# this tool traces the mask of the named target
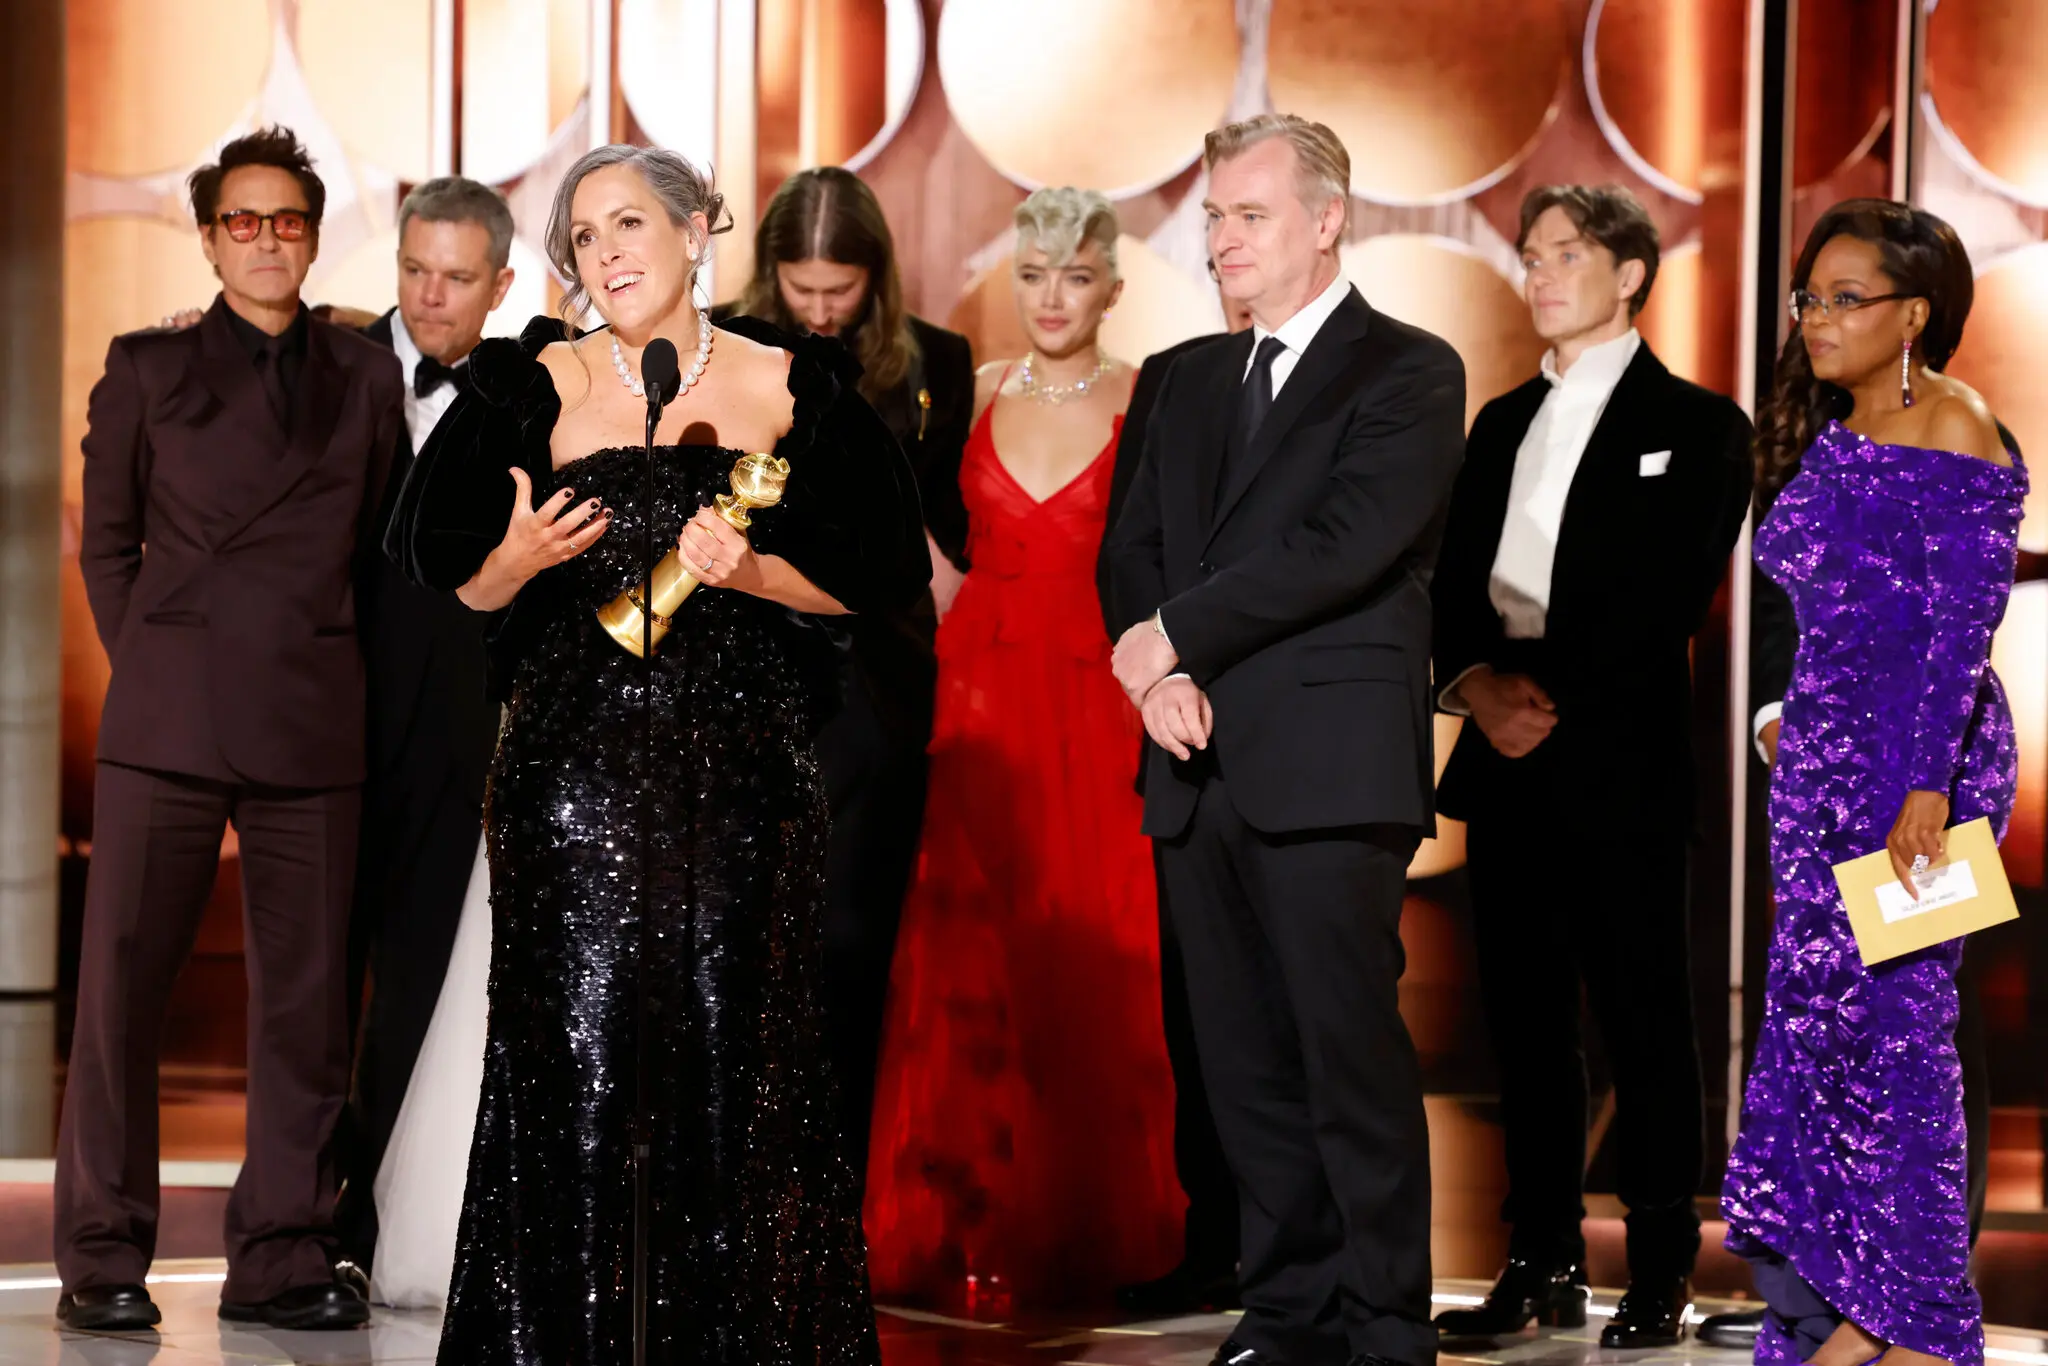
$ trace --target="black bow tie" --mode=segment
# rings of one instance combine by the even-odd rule
[[[459,365],[450,367],[430,357],[422,355],[415,369],[413,379],[413,386],[416,398],[425,399],[443,384],[461,386],[465,374]]]

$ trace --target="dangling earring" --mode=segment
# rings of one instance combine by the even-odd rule
[[[1904,407],[1909,408],[1915,405],[1915,398],[1912,390],[1910,369],[1913,340],[1907,337],[1902,344],[1901,378],[1902,402]]]

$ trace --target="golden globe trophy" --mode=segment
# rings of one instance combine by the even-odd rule
[[[642,654],[643,637],[650,631],[644,620],[649,603],[652,609],[651,642],[657,645],[673,626],[673,617],[700,582],[687,569],[679,548],[673,546],[655,566],[648,583],[639,584],[618,596],[597,613],[599,622],[620,645],[637,657]],[[787,461],[763,452],[747,453],[734,464],[730,478],[732,493],[715,497],[718,514],[735,528],[745,532],[751,525],[750,510],[772,507],[781,500],[790,469]]]

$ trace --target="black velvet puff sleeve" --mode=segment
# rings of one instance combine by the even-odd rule
[[[551,378],[537,358],[543,347],[568,335],[560,320],[542,315],[530,320],[519,339],[491,338],[477,344],[466,363],[468,383],[436,427],[408,470],[385,534],[384,551],[412,583],[449,592],[469,581],[505,536],[516,490],[510,471],[522,467],[536,488],[544,485],[552,471],[550,439],[561,406]],[[509,607],[490,614],[486,635],[490,657],[492,695],[502,701],[509,693],[512,670],[529,624],[539,620],[544,585],[529,584]]]
[[[788,385],[794,400],[794,421],[774,452],[789,463],[790,473],[781,504],[755,514],[750,539],[758,552],[778,555],[854,614],[898,612],[915,604],[928,587],[931,569],[915,480],[897,440],[858,391],[859,364],[844,347],[826,337],[794,337],[756,318],[735,316],[720,325],[726,330],[792,353]]]

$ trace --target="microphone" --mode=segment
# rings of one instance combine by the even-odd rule
[[[675,398],[681,386],[679,358],[675,345],[666,338],[656,337],[647,344],[641,356],[641,377],[649,410],[650,432],[665,404]]]

